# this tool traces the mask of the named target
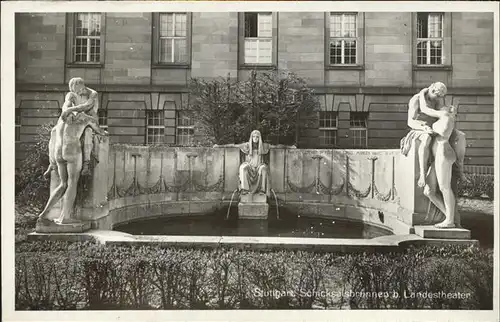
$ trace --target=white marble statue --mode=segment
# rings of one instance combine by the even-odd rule
[[[50,164],[44,175],[50,178],[50,173],[56,170],[60,179],[60,185],[52,192],[44,209],[39,216],[39,222],[44,225],[53,222],[46,217],[52,208],[62,197],[62,206],[60,217],[54,221],[60,224],[77,222],[70,218],[76,197],[78,181],[81,175],[89,171],[88,166],[92,149],[93,131],[100,135],[107,135],[107,132],[99,127],[97,114],[98,108],[97,92],[85,86],[83,79],[79,78],[72,78],[69,83],[70,92],[66,95],[61,114],[56,125],[52,130],[49,145],[49,154]],[[82,135],[84,139],[82,144]]]
[[[424,193],[437,208],[444,215],[445,219],[434,225],[438,228],[451,228],[456,227],[456,196],[452,184],[453,178],[455,186],[457,181],[453,176],[453,166],[456,165],[458,170],[457,173],[463,180],[463,164],[466,146],[465,134],[455,128],[457,108],[453,106],[443,106],[436,110],[430,107],[426,98],[426,94],[436,89],[432,87],[424,89],[418,94],[419,106],[420,111],[428,116],[438,119],[431,126],[431,131],[428,131],[432,137],[430,149],[431,155],[431,163],[424,179]]]
[[[239,166],[239,189],[242,194],[264,194],[270,197],[270,173],[268,165],[264,161],[264,155],[268,154],[271,147],[288,147],[284,145],[273,145],[263,142],[260,131],[254,130],[251,134],[248,142],[237,144],[216,145],[213,147],[238,147],[246,156],[246,160]],[[296,148],[292,146],[288,148]]]

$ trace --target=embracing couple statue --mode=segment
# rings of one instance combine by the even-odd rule
[[[50,165],[44,174],[45,178],[50,178],[51,171],[57,171],[60,181],[59,185],[53,190],[45,207],[38,217],[39,224],[46,225],[53,223],[46,217],[52,208],[62,197],[62,206],[59,218],[53,220],[57,224],[68,224],[80,222],[70,218],[73,209],[77,193],[78,181],[81,175],[91,175],[89,166],[93,144],[93,132],[105,136],[109,134],[98,126],[98,96],[96,91],[85,86],[83,79],[79,78],[74,78],[69,81],[69,91],[66,95],[61,114],[56,125],[51,131],[49,146],[49,155]]]
[[[466,146],[465,134],[455,128],[455,124],[457,112],[457,107],[444,105],[444,97],[447,92],[446,86],[440,82],[436,82],[412,97],[409,103],[408,124],[412,129],[401,141],[401,153],[406,156],[415,140],[419,140],[421,145],[417,149],[419,165],[419,177],[417,185],[424,190],[424,195],[428,197],[433,206],[429,208],[427,220],[435,222],[437,217],[446,217],[442,221],[435,224],[436,228],[453,228],[459,225],[459,219],[456,215],[456,187],[458,179],[465,180],[463,168]]]

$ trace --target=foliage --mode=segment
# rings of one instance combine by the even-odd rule
[[[37,135],[35,139],[35,143],[27,144],[23,144],[22,148],[26,151],[25,158],[16,165],[15,178],[15,188],[16,204],[22,206],[29,206],[39,208],[43,206],[49,196],[50,190],[50,181],[43,178],[43,174],[49,165],[48,146],[50,138],[50,132],[54,125],[52,124],[43,124],[37,130]]]
[[[16,245],[15,301],[17,310],[55,309],[252,309],[369,308],[388,308],[491,309],[493,298],[493,251],[470,246],[448,246],[444,247],[426,246],[389,253],[321,253],[285,251],[272,251],[260,252],[221,248],[209,250],[179,249],[156,247],[107,247],[92,243],[27,242]],[[409,296],[420,293],[464,293],[463,298]]]
[[[250,133],[254,129],[260,130],[264,138],[273,141],[278,144],[297,144],[299,129],[299,115],[304,116],[309,115],[319,103],[313,92],[302,78],[291,72],[276,71],[260,72],[252,71],[247,80],[233,80],[229,77],[210,80],[192,79],[190,85],[190,110],[185,112],[195,121],[195,126],[201,137],[207,140],[204,144],[223,144],[247,141]]]
[[[185,111],[193,121],[197,131],[202,134],[199,139],[201,144],[205,143],[208,144],[216,143],[221,144],[232,143],[241,140],[241,136],[246,130],[242,130],[248,122],[245,118],[245,114],[242,106],[238,101],[237,90],[238,92],[238,82],[234,81],[229,76],[224,79],[220,78],[211,80],[197,79],[192,79],[189,86],[190,94],[189,110]]]
[[[467,180],[459,182],[458,192],[459,196],[462,196],[475,199],[479,199],[485,197],[489,199],[489,200],[493,200],[494,190],[494,176],[492,175],[477,174],[467,173],[466,176]]]

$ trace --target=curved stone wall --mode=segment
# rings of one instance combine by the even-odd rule
[[[422,215],[424,207],[415,201],[415,187],[414,151],[407,157],[403,157],[398,150],[350,150],[294,149],[272,148],[269,155],[272,187],[282,204],[303,215],[358,220],[389,229],[395,233],[408,234]],[[240,151],[236,148],[174,147],[157,147],[122,145],[113,145],[109,148],[107,179],[107,213],[90,219],[96,229],[111,229],[116,224],[160,216],[201,214],[207,213],[228,202],[238,185],[238,168],[241,161]]]

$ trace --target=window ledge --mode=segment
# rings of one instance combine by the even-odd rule
[[[452,70],[452,66],[450,65],[413,65],[413,70],[417,71],[420,70],[443,71],[450,71]]]
[[[271,70],[276,69],[276,66],[272,64],[244,64],[239,66],[239,68],[243,70],[254,70],[252,69],[259,70]]]
[[[68,63],[67,62],[66,67],[71,68],[103,68],[105,64],[101,63]]]
[[[192,67],[188,64],[186,63],[180,64],[182,63],[177,64],[173,63],[157,63],[152,65],[152,68],[159,69],[189,69]]]
[[[325,68],[327,70],[362,70],[364,69],[364,65],[326,65]]]

